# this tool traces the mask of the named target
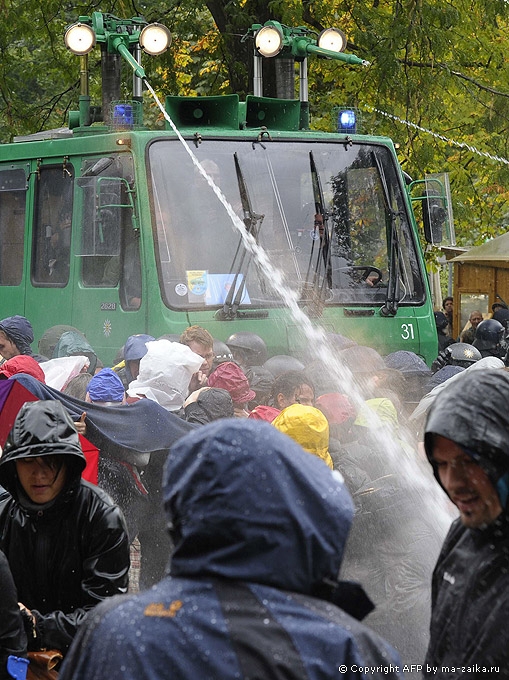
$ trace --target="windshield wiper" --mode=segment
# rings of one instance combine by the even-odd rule
[[[225,299],[222,310],[218,310],[217,317],[223,320],[228,320],[236,317],[238,308],[242,300],[246,283],[246,279],[252,256],[243,244],[243,240],[241,235],[230,270],[230,274],[235,271],[231,286]],[[247,186],[238,159],[237,153],[234,153],[234,159],[238,185],[240,194],[243,212],[243,221],[247,232],[252,235],[256,242],[258,241],[258,236],[263,220],[265,216],[254,212],[252,208]]]
[[[380,311],[383,316],[394,316],[397,314],[399,301],[397,296],[398,282],[398,278],[396,269],[398,248],[399,248],[396,226],[396,219],[404,214],[400,211],[394,211],[391,206],[390,195],[384,170],[381,162],[376,153],[372,153],[377,166],[381,183],[386,211],[391,223],[391,230],[389,242],[390,249],[389,272],[389,279],[386,300]]]
[[[320,180],[312,150],[309,153],[315,211],[312,242],[310,256],[304,286],[304,290],[310,289],[310,278],[313,260],[315,241],[319,241],[319,247],[316,260],[311,287],[315,293],[314,297],[324,302],[326,287],[332,289],[331,248],[331,234],[329,224],[330,215],[325,209],[325,202]],[[319,285],[322,263],[322,259],[324,266],[324,275],[321,283],[319,296],[316,295]]]

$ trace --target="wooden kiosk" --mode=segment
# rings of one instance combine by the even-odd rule
[[[509,305],[509,231],[480,246],[474,247],[450,260],[454,264],[453,281],[454,312],[453,329],[454,337],[457,337],[468,321],[470,313],[475,310],[480,310],[484,318],[491,316],[492,311],[491,307],[494,302],[503,301]]]

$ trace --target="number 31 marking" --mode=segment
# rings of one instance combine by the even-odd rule
[[[407,340],[411,340],[415,339],[414,336],[414,331],[413,324],[409,323],[411,324],[402,324],[401,329],[401,335],[402,339]]]

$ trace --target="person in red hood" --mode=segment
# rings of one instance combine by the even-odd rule
[[[208,387],[215,387],[224,389],[230,393],[233,403],[235,417],[248,417],[249,413],[246,405],[256,397],[256,393],[250,389],[248,378],[238,364],[231,362],[222,363],[209,375],[208,382]]]
[[[38,362],[30,356],[26,355],[17,355],[6,361],[0,366],[0,379],[7,379],[18,373],[27,374],[45,384],[45,374]]]
[[[258,405],[250,412],[248,417],[251,419],[264,420],[270,423],[277,417],[281,410],[271,406],[261,404]]]

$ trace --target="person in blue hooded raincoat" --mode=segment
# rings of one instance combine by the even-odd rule
[[[32,356],[36,361],[40,362],[47,361],[46,357],[40,355],[34,354],[31,348],[31,344],[34,340],[33,329],[30,321],[23,316],[16,315],[0,320],[0,363],[16,356],[23,355]]]
[[[82,627],[59,676],[61,680],[99,680],[117,678],[133,680],[172,678],[189,680],[257,678],[261,679],[388,678],[403,677],[397,652],[356,619],[372,607],[359,585],[336,580],[353,514],[353,504],[341,477],[267,422],[244,419],[224,419],[200,427],[174,444],[166,461],[163,480],[164,505],[174,545],[168,575],[154,587],[133,596],[113,598],[109,606],[96,608]]]

